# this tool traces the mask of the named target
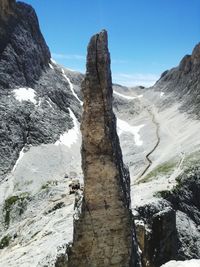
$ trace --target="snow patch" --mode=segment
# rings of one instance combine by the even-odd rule
[[[25,153],[24,152],[24,147],[23,147],[19,154],[19,156],[12,170],[13,173],[16,169],[19,162],[23,157]]]
[[[83,103],[79,98],[75,92],[72,84],[70,80],[66,75],[64,71],[64,69],[62,69],[62,74],[63,76],[67,81],[69,83],[70,89],[72,93],[75,97],[80,103],[82,106],[83,104]]]
[[[19,89],[14,89],[13,91],[15,95],[15,97],[18,101],[22,102],[20,101],[30,101],[35,104],[38,102],[35,99],[36,94],[35,90],[34,90],[31,88],[17,88]]]
[[[73,121],[74,127],[59,137],[61,138],[57,141],[56,141],[55,145],[59,145],[62,144],[70,148],[72,144],[76,143],[78,139],[79,133],[79,127],[77,119],[74,114],[70,108],[68,108],[69,110],[70,115]]]
[[[42,102],[42,98],[39,98],[37,105],[39,108],[41,106]]]
[[[200,260],[198,259],[191,259],[193,260],[179,261],[175,261],[173,260],[161,266],[162,267],[200,267]]]
[[[49,67],[52,69],[54,69],[54,66],[53,68],[52,64],[49,63]]]
[[[165,93],[163,92],[161,92],[160,95],[160,97],[163,97]]]
[[[146,125],[143,124],[138,126],[132,126],[125,121],[121,120],[122,119],[117,118],[117,123],[118,133],[119,135],[123,133],[124,132],[129,132],[134,135],[135,144],[138,146],[141,146],[143,143],[143,141],[141,140],[139,132],[141,128],[142,128]]]
[[[53,59],[51,57],[51,61],[53,64],[57,64],[57,62]]]
[[[142,98],[143,96],[144,95],[139,95],[134,97],[130,96],[127,96],[123,94],[119,93],[115,91],[113,91],[114,94],[129,100],[137,99],[138,98]]]

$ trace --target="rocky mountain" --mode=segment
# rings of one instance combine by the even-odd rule
[[[80,120],[81,110],[81,102],[79,98],[72,87],[70,79],[76,79],[80,85],[82,78],[81,74],[70,72],[65,72],[65,70],[51,62],[49,50],[40,31],[38,21],[34,10],[28,5],[20,2],[16,3],[13,1],[2,1],[1,16],[1,20],[5,21],[0,30],[3,35],[1,39],[0,60],[0,83],[1,101],[0,112],[2,120],[1,123],[0,137],[1,143],[0,150],[2,156],[0,162],[0,176],[3,177],[12,169],[18,157],[21,150],[26,146],[50,143],[55,142],[59,139],[60,134],[72,127],[72,119],[70,115],[69,108]],[[30,100],[28,103],[23,100]]]
[[[165,267],[188,266],[200,267],[200,231],[199,174],[200,142],[198,136],[200,129],[198,101],[199,97],[199,83],[200,45],[196,46],[191,56],[184,57],[179,66],[164,73],[152,88],[129,88],[119,85],[111,85],[111,80],[107,47],[101,47],[105,42],[99,42],[98,57],[95,56],[96,50],[91,48],[88,58],[88,71],[86,75],[66,69],[52,60],[48,47],[41,33],[37,17],[32,7],[24,3],[11,0],[1,0],[0,5],[0,112],[1,116],[0,137],[0,267],[42,267],[51,266],[61,267],[68,266],[72,239],[77,240],[77,247],[82,247],[96,259],[101,258],[96,241],[91,249],[84,241],[91,241],[93,236],[92,225],[88,219],[91,215],[89,211],[95,212],[94,203],[100,208],[95,214],[95,222],[101,221],[95,229],[105,250],[111,254],[109,245],[116,245],[116,256],[112,266],[121,266],[120,262],[127,251],[124,247],[131,245],[136,259],[137,241],[139,246],[141,265],[145,267],[160,267],[163,263]],[[74,189],[77,194],[71,194],[71,187],[83,188],[83,175],[81,165],[81,136],[80,127],[82,108],[84,109],[82,125],[83,143],[82,149],[85,184],[84,198],[89,205],[89,209],[82,204],[82,190]],[[110,174],[111,184],[106,181],[103,172],[105,166],[109,165],[108,173],[113,174],[111,165],[116,173],[116,185],[114,176]],[[130,244],[130,222],[135,219],[136,239]],[[109,232],[115,226],[122,227],[115,236],[117,242],[113,241]],[[117,220],[111,220],[121,210],[124,224],[117,224]],[[123,216],[130,203],[133,216]],[[100,168],[94,167],[98,162],[93,159],[101,155]],[[84,213],[82,220],[77,221],[81,206]],[[130,186],[126,169],[125,165],[129,167],[130,177]],[[102,137],[104,146],[95,145]],[[127,239],[120,243],[121,235],[127,235]],[[107,206],[116,204],[116,210],[112,210]],[[102,129],[106,130],[107,135],[101,137]],[[91,166],[86,168],[86,162],[90,161],[91,154]],[[115,116],[111,112],[112,98]],[[101,174],[95,175],[98,169],[103,169]],[[101,228],[104,221],[108,227]],[[83,91],[81,92],[81,84],[84,80]],[[85,112],[90,108],[96,112]],[[88,141],[94,141],[94,148]],[[83,260],[82,251],[78,256]],[[83,103],[82,92],[85,100],[84,108]],[[116,134],[116,125],[120,143]],[[106,232],[101,237],[101,230]],[[99,120],[94,120],[98,114]],[[116,201],[118,195],[121,201]],[[95,61],[99,56],[100,62]]]
[[[168,92],[173,92],[177,99],[182,102],[182,108],[188,112],[192,114],[196,114],[197,118],[199,119],[200,112],[199,109],[199,102],[200,78],[200,44],[197,44],[193,50],[191,55],[184,56],[179,65],[179,66],[163,73],[160,78],[157,82],[154,87],[160,90]]]

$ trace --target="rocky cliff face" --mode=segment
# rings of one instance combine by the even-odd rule
[[[0,18],[5,21],[8,20],[9,17],[12,13],[13,15],[13,11],[15,4],[15,0],[2,0],[0,3]]]
[[[0,41],[1,39],[0,46],[0,52],[2,52],[6,44],[14,26],[14,22],[15,12],[14,13],[15,5],[16,5],[15,0],[11,1],[7,0],[2,0],[0,3]]]
[[[135,252],[134,241],[133,223],[131,213],[129,209],[130,205],[130,180],[129,173],[123,163],[121,150],[118,137],[116,131],[116,119],[112,109],[112,84],[110,66],[110,58],[108,49],[107,36],[106,31],[102,31],[91,38],[88,48],[87,65],[87,69],[86,76],[82,85],[84,101],[84,109],[81,127],[82,135],[82,166],[85,180],[85,184],[81,215],[78,221],[75,221],[74,242],[69,254],[69,266],[95,267],[116,266],[136,266],[137,257]]]
[[[0,58],[0,89],[12,88],[15,86],[27,86],[31,87],[40,76],[43,70],[47,67],[50,60],[50,52],[40,31],[38,20],[34,10],[28,5],[20,2],[15,4],[14,1],[4,1],[1,3],[3,9],[1,16],[3,21],[5,21],[1,27],[1,31]]]
[[[200,219],[200,203],[199,199],[200,189],[200,168],[199,163],[196,163],[179,176],[177,181],[178,185],[170,192],[165,191],[161,193],[164,198],[170,202],[177,215],[177,225],[176,223],[177,231],[178,243],[177,259],[182,260],[195,258],[198,259],[200,258],[200,233],[199,229]]]
[[[199,103],[200,77],[200,44],[197,44],[193,50],[192,55],[186,55],[181,61],[178,67],[172,69],[163,73],[153,88],[167,92],[173,93],[178,101],[182,101],[182,110],[191,113],[196,114],[199,119],[200,117]]]
[[[136,217],[136,230],[138,242],[140,248],[142,252],[141,259],[142,257],[142,267],[160,267],[164,263],[173,259],[177,259],[177,240],[176,217],[176,213],[172,206],[167,201],[159,200],[159,202],[155,202],[153,201],[149,204],[144,206],[138,207],[137,211],[139,215],[138,217],[138,221]]]
[[[0,139],[0,152],[2,156],[0,160],[0,179],[4,178],[8,172],[12,169],[22,149],[29,146],[56,142],[62,133],[73,126],[72,119],[69,112],[69,107],[79,119],[82,111],[79,99],[76,95],[73,88],[77,87],[71,79],[80,85],[82,78],[80,74],[66,71],[52,62],[50,53],[45,41],[41,33],[37,17],[33,8],[25,3],[5,0],[0,2],[1,7],[0,12],[0,114],[1,118]]]

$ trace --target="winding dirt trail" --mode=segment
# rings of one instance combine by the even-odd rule
[[[155,144],[151,150],[150,150],[146,156],[145,155],[148,164],[147,165],[138,178],[137,181],[139,181],[144,175],[148,170],[152,164],[152,160],[150,158],[151,154],[156,150],[159,145],[160,141],[159,131],[160,127],[159,123],[156,121],[155,117],[155,113],[153,112],[153,108],[151,109],[147,109],[152,119],[152,123],[155,125],[156,131],[156,136],[157,140]]]

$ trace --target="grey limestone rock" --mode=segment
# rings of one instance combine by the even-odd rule
[[[85,78],[82,84],[82,88],[84,103],[84,108],[81,126],[82,136],[82,165],[85,184],[82,207],[82,212],[79,219],[74,222],[74,241],[69,253],[69,266],[95,267],[95,266],[102,267],[111,266],[115,267],[124,266],[137,266],[137,250],[134,238],[134,230],[132,217],[130,209],[130,180],[129,173],[123,163],[121,150],[118,137],[116,130],[116,119],[112,109],[112,85],[110,65],[110,57],[108,49],[107,32],[103,31],[91,38],[88,48],[87,63],[87,70]]]

